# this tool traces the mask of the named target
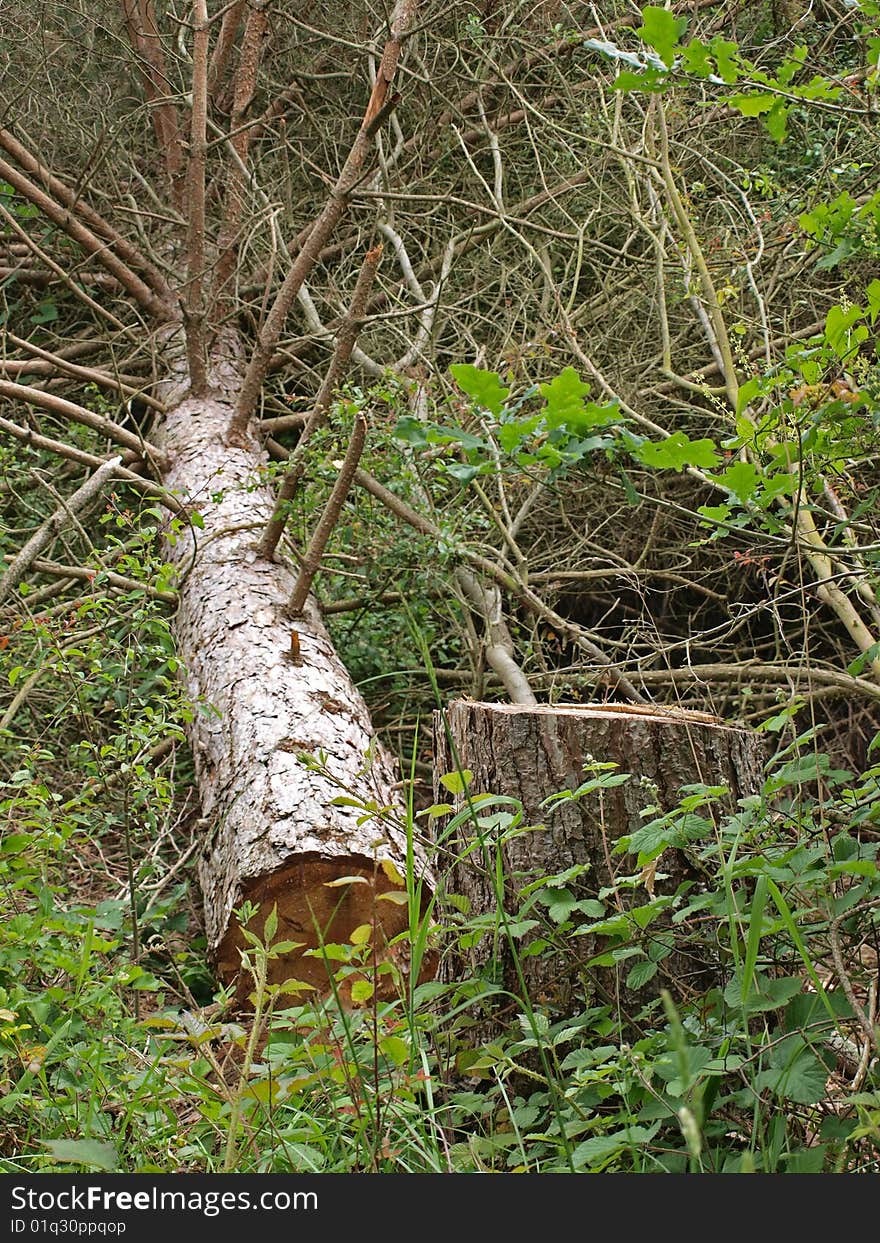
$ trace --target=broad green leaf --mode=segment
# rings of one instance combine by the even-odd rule
[[[271,942],[277,932],[278,924],[278,917],[277,904],[274,904],[265,921],[264,930],[264,938],[267,943]]]
[[[473,772],[466,769],[459,772],[456,771],[441,775],[439,779],[441,784],[451,793],[455,795],[463,793],[465,789],[473,779]]]
[[[774,95],[766,93],[758,94],[737,94],[728,98],[727,102],[747,117],[755,117],[769,112],[778,102]]]
[[[62,1139],[60,1140],[41,1141],[54,1161],[78,1165],[113,1173],[118,1167],[118,1154],[113,1144],[92,1139],[75,1140]]]
[[[771,110],[767,113],[765,123],[767,130],[777,143],[781,144],[787,135],[787,120],[790,108],[778,99]]]
[[[638,989],[649,982],[656,974],[658,970],[658,964],[651,961],[644,961],[634,965],[629,972],[626,981],[626,987],[629,989]]]
[[[395,438],[416,447],[426,447],[429,442],[427,437],[426,426],[423,421],[410,416],[402,416],[398,420],[393,433]]]
[[[752,463],[737,461],[727,468],[721,475],[713,477],[714,481],[731,493],[744,505],[752,499],[756,493],[761,473]]]
[[[613,83],[613,90],[630,91],[643,91],[651,93],[660,93],[664,88],[669,76],[665,71],[649,68],[642,73],[638,73],[627,70],[621,71]]]
[[[714,443],[708,439],[693,441],[683,432],[679,431],[658,442],[643,442],[635,451],[635,457],[646,465],[661,469],[681,470],[686,466],[713,468],[720,462]]]
[[[717,36],[711,42],[711,49],[716,61],[718,74],[726,84],[731,85],[737,81],[739,76],[739,66],[734,57],[738,55],[738,45]]]
[[[880,312],[880,279],[873,279],[867,287],[866,292],[867,306],[871,324],[874,324]]]
[[[352,985],[351,992],[351,998],[354,1003],[362,1003],[371,999],[375,991],[374,986],[369,980],[358,980]]]
[[[369,942],[373,932],[373,925],[368,923],[360,925],[354,929],[349,938],[352,944],[356,946],[362,946]]]
[[[581,380],[574,368],[568,366],[549,383],[540,385],[540,391],[546,402],[546,406],[543,413],[549,427],[554,428],[562,425],[577,426],[584,413],[585,399],[590,391],[590,386]]]
[[[698,40],[693,40],[680,49],[681,57],[681,68],[701,78],[708,78],[713,73],[713,64],[709,47]]]
[[[809,1044],[799,1036],[795,1035],[775,1045],[770,1055],[771,1066],[755,1076],[754,1085],[758,1091],[768,1087],[781,1098],[803,1104],[816,1104],[825,1099],[829,1071]]]
[[[868,336],[868,330],[864,327],[855,327],[864,314],[863,308],[856,306],[850,306],[845,309],[837,303],[827,312],[824,339],[841,359],[845,358]]]
[[[453,462],[445,463],[445,473],[456,479],[463,484],[467,484],[480,474],[480,467],[463,463]]]
[[[507,453],[512,453],[529,437],[534,433],[541,421],[540,415],[530,418],[508,422],[501,424],[496,434],[498,442],[503,451]]]
[[[393,1036],[386,1036],[379,1040],[379,1049],[397,1067],[404,1065],[409,1057],[409,1048],[405,1041],[399,1037]]]
[[[625,1149],[647,1144],[655,1136],[658,1125],[648,1128],[635,1126],[605,1135],[593,1137],[579,1144],[572,1154],[572,1163],[575,1169],[608,1164],[609,1160]]]
[[[743,1000],[741,977],[736,975],[724,989],[724,1000],[731,1007],[753,1013],[778,1009],[785,1005],[792,997],[802,989],[804,981],[799,977],[789,977],[769,978],[755,971],[753,976],[748,998]]]
[[[469,364],[453,364],[450,368],[453,377],[460,388],[478,404],[496,416],[500,416],[510,391],[501,384],[500,377],[497,373],[479,368]]]
[[[677,18],[668,10],[659,6],[649,5],[642,10],[643,23],[636,32],[645,44],[653,48],[662,59],[667,68],[671,68],[674,61],[674,50],[687,27],[687,18]]]
[[[388,859],[384,859],[380,861],[380,866],[387,879],[393,884],[401,886],[405,884],[404,878],[394,863]]]
[[[717,506],[700,506],[697,512],[705,518],[711,523],[724,523],[729,518],[732,511],[730,505],[722,504]]]
[[[822,1172],[827,1151],[826,1145],[819,1144],[808,1148],[801,1148],[790,1152],[786,1161],[785,1172],[791,1174],[817,1174]]]

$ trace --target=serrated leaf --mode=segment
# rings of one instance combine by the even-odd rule
[[[628,973],[626,981],[626,988],[635,990],[640,988],[649,982],[656,974],[658,970],[658,964],[651,961],[646,961],[635,964]]]
[[[829,1071],[809,1044],[797,1036],[793,1036],[774,1047],[771,1053],[771,1066],[757,1075],[753,1081],[757,1091],[768,1088],[781,1098],[806,1105],[817,1104],[825,1098]]]
[[[500,416],[506,399],[509,395],[510,390],[501,384],[500,377],[497,373],[479,368],[469,364],[455,364],[450,367],[451,374],[460,388],[478,404],[496,416]]]
[[[113,1144],[92,1139],[73,1140],[68,1139],[40,1141],[47,1150],[52,1160],[79,1165],[108,1172],[112,1172],[118,1169],[118,1154]]]

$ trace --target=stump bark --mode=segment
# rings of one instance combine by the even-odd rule
[[[476,815],[490,818],[482,834],[469,816],[452,829],[453,813],[436,820],[441,899],[451,912],[465,904],[470,919],[498,912],[498,863],[503,873],[504,908],[510,917],[522,907],[524,888],[536,879],[586,865],[587,870],[563,886],[576,900],[587,900],[587,913],[574,913],[576,925],[595,923],[600,895],[608,917],[701,883],[701,871],[688,851],[669,848],[633,887],[605,894],[619,877],[637,872],[635,856],[614,854],[615,842],[646,824],[645,809],[659,807],[648,820],[679,806],[684,785],[726,786],[728,793],[701,814],[709,817],[735,808],[737,800],[761,789],[763,744],[759,735],[706,714],[621,704],[525,706],[459,701],[434,714],[435,798],[439,804],[452,800],[440,780],[444,774],[470,769],[470,799],[487,792],[520,801],[526,826],[541,826],[495,845],[499,833],[490,816],[500,808],[477,800]],[[642,929],[631,919],[632,943],[644,951],[613,967],[586,965],[615,943],[596,934],[567,935],[560,951],[535,945],[544,929],[531,930],[516,941],[522,978],[532,1002],[569,1015],[593,1004],[609,1003],[623,1016],[633,1016],[664,987],[681,1003],[719,981],[719,964],[710,946],[684,924],[671,925],[671,909]],[[439,972],[448,982],[477,974],[505,989],[483,1028],[488,1036],[502,1020],[505,1006],[516,1012],[523,987],[504,927],[496,924],[474,945],[454,948],[443,957]],[[632,775],[630,780],[575,799],[542,804],[551,794],[579,789],[593,762],[617,764],[615,773]],[[660,937],[674,937],[674,949],[658,961],[655,977],[643,986],[627,987],[626,980],[635,961],[649,962]],[[456,814],[468,803],[461,792],[453,799]],[[541,918],[541,906],[532,906],[525,918]],[[467,903],[450,902],[450,895],[460,895]]]

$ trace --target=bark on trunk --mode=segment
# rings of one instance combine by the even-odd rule
[[[260,476],[267,460],[251,434],[235,447],[223,443],[242,382],[236,364],[215,362],[207,397],[174,400],[164,422],[162,439],[171,462],[162,482],[179,492],[202,516],[204,527],[182,528],[169,553],[179,569],[180,603],[174,625],[186,688],[195,709],[189,733],[204,816],[211,828],[199,866],[209,950],[224,981],[236,980],[240,999],[253,985],[240,970],[239,949],[244,943],[233,912],[246,898],[262,908],[250,928],[259,934],[274,904],[278,909],[277,940],[294,941],[311,950],[322,941],[346,942],[356,926],[374,923],[380,957],[401,958],[384,944],[407,924],[407,907],[378,897],[396,885],[380,865],[387,860],[405,875],[406,843],[394,762],[374,735],[366,707],[334,649],[313,596],[294,622],[284,611],[295,577],[284,565],[260,559],[255,547],[275,500]],[[270,964],[270,983],[295,977],[326,993],[329,976],[321,958],[303,957],[303,950],[285,954]],[[363,878],[341,886],[327,887],[341,877]],[[320,769],[303,757],[323,757]]]
[[[565,886],[578,900],[595,899],[615,877],[636,872],[635,857],[612,854],[616,840],[647,823],[642,813],[653,804],[666,812],[679,804],[683,784],[727,785],[724,807],[734,809],[737,800],[761,787],[762,745],[760,737],[707,715],[631,705],[560,705],[531,707],[459,701],[434,716],[435,798],[439,804],[450,799],[439,778],[459,768],[471,770],[470,796],[488,792],[520,800],[524,810],[524,825],[540,825],[539,830],[514,836],[500,847],[505,908],[511,915],[522,906],[522,889],[532,880],[586,864],[588,871]],[[522,956],[523,949],[546,931],[533,931],[517,942],[524,981],[531,1001],[568,1014],[605,1001],[631,1017],[664,986],[681,1002],[717,982],[719,966],[710,947],[684,925],[674,925],[675,949],[659,962],[656,977],[643,987],[627,988],[625,982],[637,955],[613,968],[584,966],[613,943],[594,934],[566,935],[564,951]],[[447,861],[442,894],[464,895],[469,905],[469,918],[496,912],[495,849],[482,847],[471,818],[449,832],[450,815],[437,821],[438,859]],[[488,978],[518,997],[523,992],[503,926],[470,948],[459,948],[442,959],[441,974],[448,981],[475,974]],[[674,894],[682,883],[700,884],[700,872],[686,852],[669,848],[635,888],[620,892],[623,908],[643,906],[657,896]],[[617,763],[617,772],[633,774],[630,782],[541,808],[542,801],[556,792],[576,789],[586,780],[584,766],[592,761]],[[644,929],[631,926],[632,943],[656,951],[659,934],[671,935],[670,911]],[[484,1035],[492,1035],[506,1008],[523,1008],[501,993],[496,1011],[483,1022]],[[607,916],[618,913],[617,896],[604,897]],[[576,926],[594,922],[596,915],[573,913]],[[499,808],[488,804],[476,813],[489,816]],[[465,805],[464,795],[455,796],[456,811]],[[532,908],[527,917],[540,917],[540,908]],[[484,841],[498,835],[489,828]]]

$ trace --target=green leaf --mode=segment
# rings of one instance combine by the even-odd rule
[[[351,992],[351,998],[354,1003],[362,1003],[371,999],[375,991],[374,986],[369,980],[358,980],[352,985]]]
[[[626,987],[633,990],[638,989],[650,981],[656,974],[658,970],[658,963],[650,961],[644,961],[634,965],[629,972],[626,981]]]
[[[724,1000],[730,1006],[751,1013],[770,1011],[781,1008],[803,987],[803,980],[799,977],[781,977],[772,979],[755,972],[752,978],[748,998],[744,1000],[742,994],[742,982],[740,976],[735,976],[724,990]]]
[[[671,68],[674,61],[674,50],[687,27],[687,18],[677,18],[665,8],[649,5],[642,10],[643,23],[636,32],[645,44],[653,48],[662,59],[667,68]]]
[[[866,294],[868,309],[871,324],[874,324],[880,312],[880,279],[873,279],[867,287]]]
[[[708,78],[713,73],[713,65],[709,47],[698,40],[693,40],[680,49],[682,59],[681,68],[701,78]]]
[[[717,506],[702,506],[698,507],[698,513],[708,520],[705,525],[720,523],[724,523],[729,518],[732,511],[730,506],[726,504],[722,504]]]
[[[534,433],[541,421],[540,416],[502,423],[497,432],[497,440],[503,451],[507,453],[512,453],[529,437]]]
[[[747,117],[755,117],[770,112],[778,102],[774,95],[766,93],[758,94],[738,94],[728,98],[727,102]]]
[[[572,1154],[572,1164],[576,1170],[601,1165],[607,1165],[610,1159],[629,1147],[647,1144],[653,1137],[658,1129],[656,1125],[650,1128],[635,1126],[605,1135],[593,1137],[579,1144]]]
[[[781,144],[787,135],[787,119],[789,112],[789,106],[777,100],[772,108],[766,116],[765,123],[767,130],[777,143]]]
[[[429,442],[426,433],[426,426],[423,421],[407,415],[399,418],[393,432],[395,438],[416,447],[422,448],[427,446]]]
[[[386,1036],[379,1040],[379,1049],[397,1067],[404,1065],[409,1057],[409,1048],[405,1041],[399,1037],[393,1036]]]
[[[669,75],[664,71],[650,68],[641,73],[637,73],[627,70],[621,71],[613,83],[613,90],[630,91],[643,91],[653,93],[657,93],[663,90]]]
[[[459,772],[456,771],[441,775],[439,779],[441,784],[451,793],[455,795],[463,793],[465,789],[473,779],[473,772],[466,769]]]
[[[845,309],[837,303],[829,309],[826,318],[824,337],[826,342],[842,360],[848,357],[869,334],[865,326],[856,327],[857,322],[865,313],[862,307],[852,305]]]
[[[460,388],[478,404],[496,416],[500,416],[510,391],[501,384],[499,375],[494,372],[478,368],[469,364],[454,364],[450,368],[453,377]]]
[[[744,505],[755,495],[761,475],[760,471],[750,462],[737,461],[727,468],[721,475],[712,477],[714,481],[731,493]]]
[[[808,1148],[796,1149],[790,1153],[786,1161],[785,1172],[790,1174],[794,1173],[801,1174],[817,1174],[822,1172],[827,1151],[826,1146],[821,1144]]]
[[[62,1140],[40,1141],[47,1149],[52,1160],[110,1172],[118,1169],[118,1154],[113,1144],[92,1139],[75,1140],[61,1139]]]
[[[725,40],[717,35],[711,42],[711,49],[716,61],[718,74],[727,85],[735,84],[739,76],[739,66],[734,57],[738,55],[738,47],[736,43]]]
[[[549,427],[554,428],[564,425],[577,426],[583,419],[586,398],[590,391],[590,386],[581,380],[575,369],[569,366],[549,383],[540,385],[540,391],[546,402],[546,406],[543,413]]]
[[[265,921],[264,930],[264,938],[267,943],[270,943],[276,934],[278,926],[278,917],[277,904],[274,904],[270,912]]]
[[[463,484],[467,484],[480,474],[480,467],[456,462],[445,463],[445,473],[456,479]]]
[[[688,465],[710,468],[715,467],[721,460],[716,451],[714,443],[709,439],[693,441],[681,430],[658,442],[643,442],[635,451],[635,457],[646,465],[661,469],[681,470]]]
[[[757,1091],[768,1088],[781,1098],[808,1105],[820,1103],[826,1097],[826,1087],[829,1071],[809,1044],[796,1034],[775,1046],[770,1055],[770,1067],[757,1075],[754,1081]]]

